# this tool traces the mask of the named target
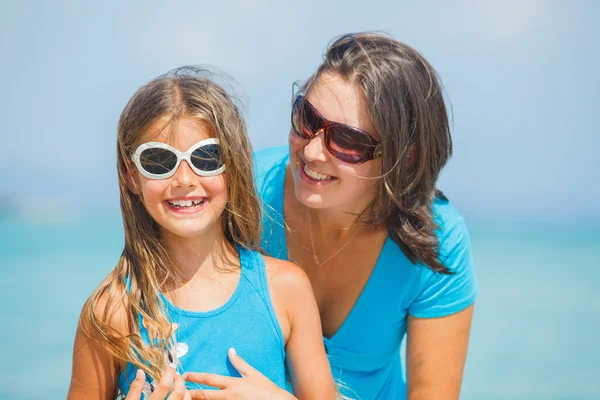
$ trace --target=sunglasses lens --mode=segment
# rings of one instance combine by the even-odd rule
[[[304,102],[303,111],[303,121],[306,127],[310,132],[315,133],[319,131],[322,127],[322,121],[316,113],[314,109],[307,103],[309,102]]]
[[[308,105],[304,102],[302,97],[299,97],[294,104],[292,112],[292,125],[294,130],[299,136],[307,139],[311,137],[310,133],[318,132],[318,118]]]
[[[167,149],[155,148],[150,148],[143,151],[140,155],[140,163],[144,170],[152,174],[159,175],[166,174],[173,170],[177,163],[177,155]]]
[[[329,128],[329,147],[334,154],[343,161],[352,163],[361,161],[363,159],[373,146],[372,140],[368,134],[341,126],[333,126]]]
[[[205,145],[198,148],[191,154],[191,160],[194,167],[202,171],[214,171],[218,169],[223,165],[220,148],[219,144],[208,144],[210,145]]]

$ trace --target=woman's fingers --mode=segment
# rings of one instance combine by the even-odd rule
[[[151,395],[149,400],[164,400],[172,389],[173,384],[175,377],[176,372],[176,368],[175,364],[169,364],[169,365],[160,380],[157,386]]]
[[[136,376],[134,380],[131,384],[129,389],[128,394],[125,400],[140,400],[145,381],[145,374],[143,370],[139,369],[136,373]]]
[[[215,374],[203,373],[199,373],[189,372],[182,375],[186,381],[197,383],[216,388],[220,389],[224,389],[230,386],[234,383],[241,378],[229,377],[224,376]]]
[[[189,399],[189,394],[187,390],[186,391],[185,381],[181,375],[177,374],[175,376],[175,381],[172,392],[168,398],[168,400],[184,400],[187,392]]]
[[[243,378],[252,374],[257,371],[251,366],[243,359],[238,355],[234,348],[230,348],[228,352],[229,359],[232,364],[240,374]]]
[[[227,395],[225,391],[219,390],[190,390],[191,399],[196,400],[227,400]]]

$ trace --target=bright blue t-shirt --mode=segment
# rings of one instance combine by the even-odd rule
[[[474,303],[477,291],[477,285],[472,261],[470,239],[464,220],[447,200],[436,199],[433,205],[434,218],[439,227],[437,234],[440,245],[440,261],[454,274],[448,275],[437,273],[422,265],[416,265],[409,261],[400,248],[389,236],[386,240],[370,278],[347,318],[337,332],[330,338],[323,338],[334,378],[340,385],[340,390],[345,396],[362,400],[381,399],[406,399],[405,371],[400,355],[400,345],[406,333],[408,315],[423,318],[441,317],[459,312]],[[264,206],[262,247],[271,256],[287,260],[288,256],[283,217],[285,171],[289,160],[289,150],[286,146],[266,149],[255,153],[255,169],[257,190]]]

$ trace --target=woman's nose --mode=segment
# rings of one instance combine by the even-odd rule
[[[305,145],[304,150],[304,156],[306,161],[319,161],[324,162],[327,160],[327,156],[326,152],[328,151],[326,147],[325,140],[325,136],[323,130],[319,130],[311,140]]]

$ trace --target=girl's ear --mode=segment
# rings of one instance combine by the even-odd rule
[[[125,171],[123,171],[123,176],[125,177],[127,186],[131,191],[133,193],[137,195],[141,194],[138,171],[136,167],[131,160],[127,160],[125,166]]]

